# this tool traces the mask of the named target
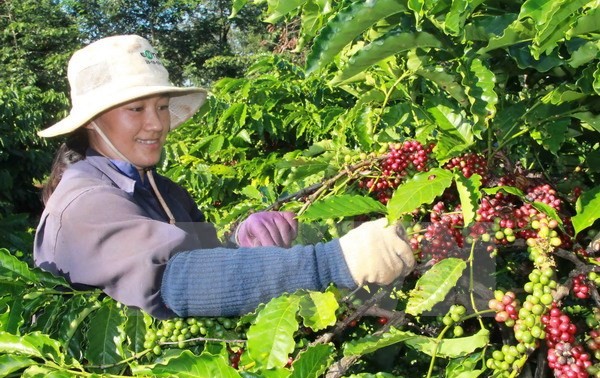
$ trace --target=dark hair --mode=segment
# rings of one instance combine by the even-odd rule
[[[42,200],[45,205],[59,183],[65,170],[66,170],[69,165],[81,160],[85,159],[85,152],[89,146],[89,142],[87,130],[85,128],[81,127],[69,135],[67,139],[59,148],[55,156],[52,166],[49,178],[47,179],[42,188]]]

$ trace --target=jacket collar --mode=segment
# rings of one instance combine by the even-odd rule
[[[126,162],[110,159],[100,154],[91,148],[86,151],[86,160],[93,166],[99,170],[104,174],[121,189],[132,194],[134,191],[136,183],[142,187],[147,187],[147,184],[142,182],[138,170],[131,164]]]

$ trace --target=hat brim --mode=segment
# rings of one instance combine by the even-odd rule
[[[38,135],[42,137],[52,137],[67,134],[87,124],[100,114],[112,108],[137,99],[158,94],[170,94],[170,102],[169,106],[171,118],[170,129],[172,130],[193,116],[205,102],[208,94],[205,89],[194,87],[184,88],[169,86],[155,86],[153,87],[131,88],[109,96],[97,96],[101,98],[93,98],[94,102],[93,106],[77,106],[78,111],[72,109],[70,113],[66,118],[51,126],[38,132]]]

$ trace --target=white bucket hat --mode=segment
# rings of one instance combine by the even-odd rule
[[[75,52],[69,61],[68,70],[68,78],[71,91],[71,99],[72,107],[68,116],[56,124],[38,132],[39,136],[50,137],[68,133],[88,123],[101,113],[113,107],[142,97],[165,93],[170,94],[170,128],[173,129],[191,117],[205,102],[207,93],[205,89],[194,87],[175,87],[169,81],[168,72],[162,64],[155,50],[146,39],[135,35],[122,35],[101,39]]]

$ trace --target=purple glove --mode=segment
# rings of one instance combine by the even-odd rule
[[[252,214],[237,227],[235,239],[239,247],[271,246],[290,247],[292,242],[297,235],[298,224],[294,213],[290,212],[265,211]]]

